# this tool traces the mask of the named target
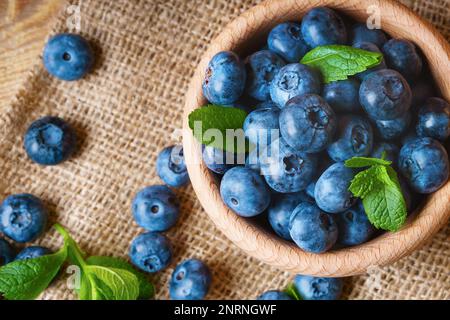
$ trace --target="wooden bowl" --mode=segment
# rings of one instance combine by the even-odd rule
[[[320,276],[342,277],[365,273],[369,268],[388,265],[411,253],[432,237],[440,228],[446,224],[450,216],[450,182],[428,198],[417,214],[397,233],[387,233],[359,246],[337,250],[321,254],[305,253],[294,244],[283,240],[274,234],[265,230],[251,220],[240,217],[227,208],[220,197],[219,186],[212,175],[201,161],[201,147],[192,134],[187,121],[190,112],[206,103],[201,88],[205,70],[210,59],[219,51],[232,50],[244,56],[256,50],[263,44],[270,29],[283,21],[300,21],[305,12],[314,7],[325,6],[336,9],[360,21],[365,21],[370,14],[367,11],[367,2],[358,0],[269,0],[249,10],[229,24],[211,44],[201,60],[190,84],[185,103],[183,146],[192,185],[203,207],[217,227],[234,243],[248,254],[266,263],[291,272]],[[420,47],[429,63],[434,78],[444,98],[450,102],[450,65],[449,60],[450,46],[434,27],[422,19],[406,7],[394,1],[386,0],[370,1],[380,10],[382,29],[395,38],[403,38],[411,40]]]

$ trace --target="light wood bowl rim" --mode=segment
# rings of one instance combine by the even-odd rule
[[[188,126],[188,116],[191,111],[203,105],[205,101],[202,94],[201,85],[207,64],[213,55],[222,50],[236,50],[240,52],[245,39],[254,39],[255,34],[267,33],[270,28],[283,21],[298,20],[309,7],[326,6],[343,11],[361,21],[367,18],[366,6],[361,0],[268,0],[244,13],[229,24],[211,43],[202,58],[191,81],[186,97],[183,120],[183,147],[191,182],[201,204],[213,222],[231,241],[248,254],[268,264],[287,271],[315,276],[336,277],[350,276],[365,273],[371,268],[389,265],[410,254],[425,243],[446,224],[450,216],[450,182],[427,199],[420,212],[399,231],[395,233],[387,233],[361,245],[320,254],[313,254],[302,251],[295,244],[285,241],[273,234],[261,229],[248,220],[238,216],[225,206],[221,199],[218,186],[213,176],[201,161],[201,146],[194,138]],[[436,29],[409,9],[397,2],[389,0],[379,0],[370,2],[381,10],[382,28],[394,37],[412,40],[421,48],[429,63],[433,75],[444,98],[450,101],[450,64],[442,64],[446,57],[449,62],[450,45]]]

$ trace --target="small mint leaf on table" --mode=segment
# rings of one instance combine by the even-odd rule
[[[244,137],[243,126],[247,113],[239,108],[219,106],[217,105],[207,105],[192,111],[189,115],[188,119],[189,127],[193,130],[194,136],[200,143],[219,149],[231,152],[244,153],[250,148],[248,141]],[[242,145],[236,142],[235,133],[239,140],[246,142]]]
[[[296,300],[302,300],[302,299],[295,286],[293,283],[292,283],[287,286],[287,287],[284,291],[285,293],[293,299]]]
[[[397,174],[394,169],[390,166],[390,162],[383,159],[369,158],[353,158],[345,162],[346,166],[355,168],[370,167],[356,174],[349,187],[349,191],[356,197],[361,198],[366,213],[370,222],[377,228],[390,231],[395,231],[399,230],[406,220],[407,213],[406,204],[400,185]]]
[[[349,46],[341,45],[328,45],[317,47],[310,51],[301,59],[301,63],[317,69],[321,71],[325,83],[329,83],[334,81],[345,80],[350,76],[360,73],[381,63],[383,57],[381,53],[367,51]]]

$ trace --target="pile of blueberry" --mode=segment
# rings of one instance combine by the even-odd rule
[[[275,233],[284,239],[295,242],[302,250],[321,254],[331,249],[362,244],[378,234],[369,221],[360,200],[355,199],[348,188],[357,171],[344,165],[344,161],[354,157],[381,157],[384,152],[400,175],[402,190],[409,213],[416,207],[419,194],[429,194],[435,192],[447,182],[449,175],[449,162],[447,152],[443,145],[450,133],[450,105],[439,97],[422,54],[412,42],[402,39],[392,39],[380,29],[370,29],[364,24],[356,23],[328,8],[320,7],[308,11],[301,22],[285,22],[274,27],[268,35],[267,46],[242,60],[235,52],[227,51],[217,53],[208,64],[203,84],[203,94],[211,104],[236,107],[249,112],[243,127],[247,139],[255,145],[257,150],[247,155],[245,166],[225,161],[234,156],[213,147],[203,147],[203,159],[207,167],[219,176],[221,196],[225,204],[237,214],[244,217],[266,217]],[[383,53],[383,61],[377,66],[344,80],[325,84],[319,71],[300,63],[303,56],[315,47],[333,44],[352,46],[363,50]],[[270,146],[280,156],[271,157],[260,150],[270,143],[273,130],[279,131],[279,139],[273,139]],[[267,141],[262,139],[261,130],[266,132]]]
[[[167,267],[172,259],[172,248],[170,242],[161,232],[169,229],[177,222],[179,215],[179,203],[174,192],[165,185],[153,185],[145,188],[138,192],[132,203],[132,211],[137,224],[147,231],[136,237],[132,242],[129,253],[132,263],[138,268],[149,273],[154,273]],[[24,135],[24,148],[29,158],[37,164],[48,166],[58,165],[72,156],[77,146],[77,138],[75,132],[68,123],[58,117],[46,116],[32,123]],[[0,205],[0,232],[10,239],[18,243],[27,243],[35,240],[45,232],[48,218],[48,211],[40,199],[30,194],[15,194],[7,197]],[[94,56],[88,42],[80,36],[71,34],[60,34],[51,38],[45,48],[43,57],[45,66],[48,72],[59,79],[69,81],[78,80],[91,70],[94,63]],[[184,299],[188,300],[203,299],[209,290],[211,282],[211,274],[208,268],[202,261],[195,259],[188,259],[176,266],[170,281],[170,295],[172,299]],[[184,186],[190,181],[184,161],[183,150],[179,145],[165,148],[159,155],[157,161],[157,172],[161,179],[169,186],[174,188]],[[0,238],[0,267],[13,261],[40,257],[52,253],[49,249],[39,246],[28,246],[16,255],[10,243]]]

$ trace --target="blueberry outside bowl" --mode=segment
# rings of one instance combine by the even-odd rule
[[[201,146],[194,138],[188,126],[188,113],[206,103],[202,93],[202,82],[207,64],[215,53],[225,50],[232,50],[244,57],[262,46],[269,31],[277,24],[288,21],[299,21],[306,12],[313,7],[322,6],[333,8],[362,22],[367,20],[367,2],[358,0],[268,0],[246,12],[230,23],[212,42],[200,62],[192,79],[186,97],[184,119],[184,139],[183,143],[187,166],[193,187],[206,212],[218,228],[234,243],[248,254],[266,263],[287,271],[317,276],[343,277],[365,273],[371,267],[388,265],[411,253],[427,242],[450,219],[450,182],[429,197],[425,201],[410,218],[402,229],[395,233],[387,233],[359,246],[336,250],[321,254],[306,253],[297,247],[261,227],[253,221],[238,216],[225,206],[220,196],[218,183],[201,160]],[[444,63],[449,61],[450,45],[433,26],[399,3],[389,0],[370,1],[370,5],[377,5],[380,11],[383,30],[394,37],[408,39],[414,42],[420,47],[429,63],[432,74],[444,98],[450,101],[450,63]]]

